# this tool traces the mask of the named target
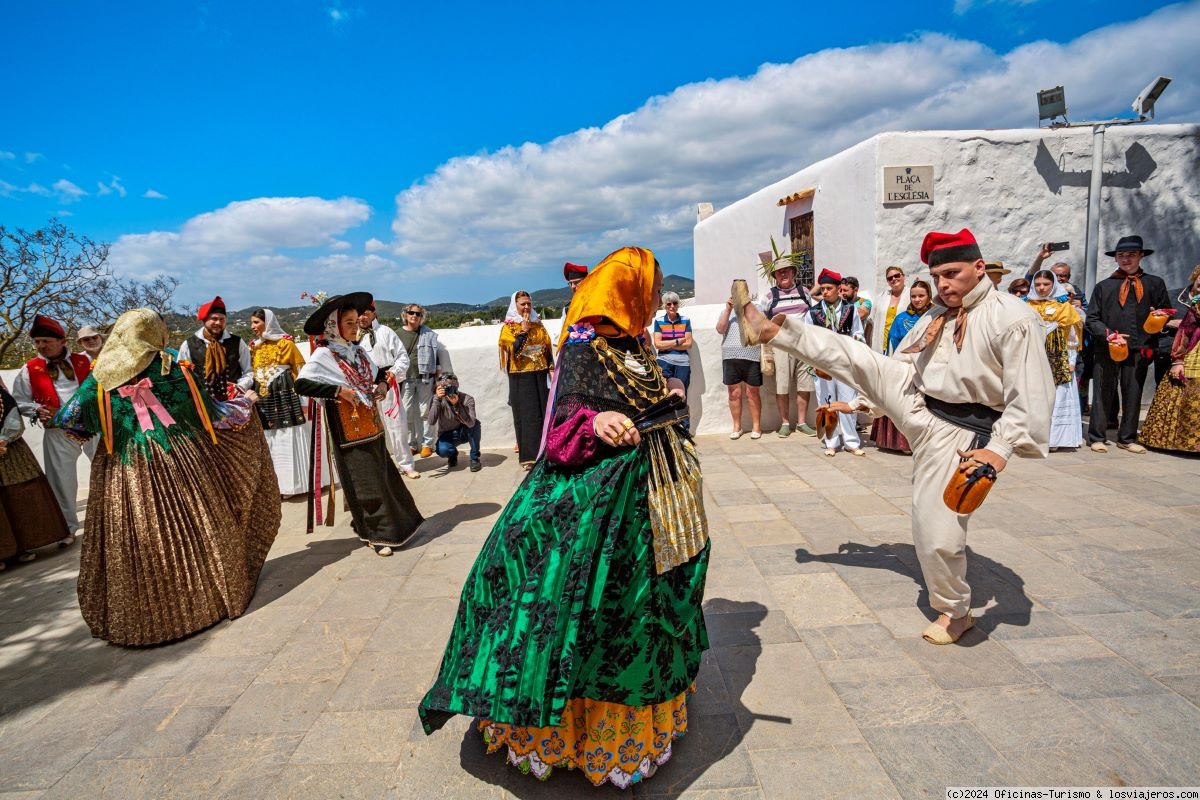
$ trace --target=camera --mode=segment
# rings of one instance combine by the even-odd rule
[[[447,396],[453,396],[457,395],[459,385],[457,377],[451,373],[446,373],[438,379],[436,386],[444,391]]]

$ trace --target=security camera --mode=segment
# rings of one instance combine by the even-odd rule
[[[1156,102],[1171,81],[1171,78],[1160,76],[1152,82],[1137,96],[1132,105],[1133,111],[1143,119],[1147,116],[1154,117],[1154,107]]]

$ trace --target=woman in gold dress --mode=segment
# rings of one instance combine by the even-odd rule
[[[512,295],[499,340],[500,364],[509,377],[509,404],[512,410],[520,462],[527,471],[533,466],[540,446],[546,408],[549,397],[549,371],[554,359],[550,338],[537,313],[528,292],[518,291]]]
[[[253,596],[259,574],[280,525],[281,513],[277,483],[269,452],[256,416],[244,398],[215,403],[199,381],[166,350],[168,331],[160,315],[149,309],[137,309],[121,315],[86,381],[54,419],[75,440],[102,439],[93,461],[78,583],[79,607],[94,636],[119,645],[151,645],[175,640],[245,612]]]
[[[1140,439],[1144,446],[1200,454],[1200,265],[1192,273],[1179,301],[1188,308],[1175,334],[1171,350],[1172,366],[1159,384],[1141,431]]]

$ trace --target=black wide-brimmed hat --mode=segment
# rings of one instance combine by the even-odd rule
[[[1151,255],[1154,251],[1143,246],[1143,240],[1141,236],[1135,235],[1121,237],[1114,249],[1110,251],[1106,251],[1106,255],[1111,257],[1122,252],[1140,252],[1145,256]]]
[[[318,336],[324,333],[325,322],[329,315],[337,311],[352,308],[361,313],[371,307],[373,303],[373,295],[367,292],[354,292],[343,295],[336,295],[329,298],[311,314],[304,324],[303,332],[311,336]]]

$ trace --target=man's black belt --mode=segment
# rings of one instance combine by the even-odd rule
[[[951,403],[926,394],[925,399],[927,409],[936,417],[953,425],[973,432],[980,438],[976,447],[984,447],[989,440],[994,423],[1001,417],[1003,413],[981,403]]]

